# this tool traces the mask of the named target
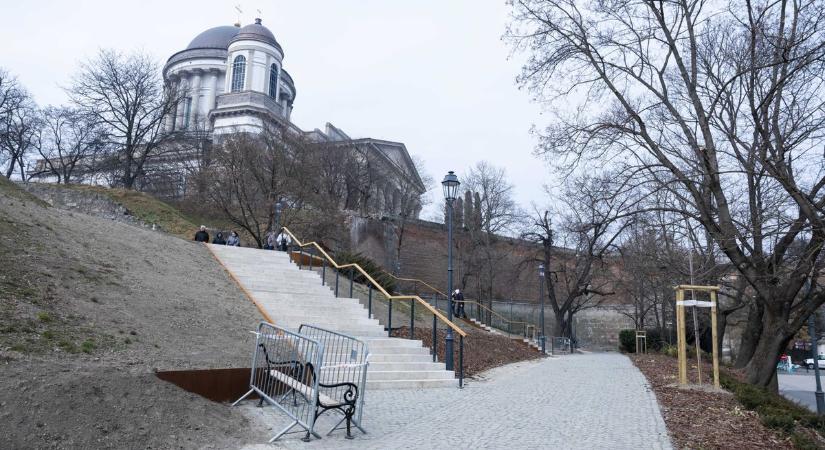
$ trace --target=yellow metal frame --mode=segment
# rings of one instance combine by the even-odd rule
[[[447,319],[441,312],[437,310],[424,300],[417,296],[413,295],[399,295],[393,296],[382,286],[376,281],[359,265],[355,263],[340,265],[315,241],[302,243],[288,228],[284,227],[284,231],[289,234],[295,244],[302,248],[307,247],[314,247],[327,260],[331,267],[338,269],[352,268],[362,274],[372,285],[377,290],[389,301],[397,301],[402,300],[415,301],[429,311],[447,326],[451,328],[461,337],[465,337],[467,333],[455,324]]]
[[[721,288],[717,286],[679,285],[674,288],[676,292],[677,345],[678,351],[678,378],[681,385],[688,385],[687,368],[687,349],[685,323],[685,307],[684,303],[685,297],[685,291],[696,291],[709,293],[711,302],[712,359],[713,369],[713,379],[714,387],[720,388],[717,331],[717,293]],[[701,377],[701,362],[699,350],[699,338],[695,335],[695,343],[697,359],[698,384],[702,384]]]

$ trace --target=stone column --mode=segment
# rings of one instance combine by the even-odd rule
[[[179,98],[176,108],[176,115],[175,128],[178,130],[183,129],[185,125],[183,121],[184,111],[185,98],[182,94],[186,92],[188,85],[186,78],[186,74],[182,74],[181,79],[179,83],[177,91]]]
[[[194,72],[194,76],[192,80],[192,85],[190,90],[192,99],[190,115],[190,120],[193,124],[200,125],[202,115],[200,114],[199,107],[199,100],[201,87],[202,75],[203,71],[197,68]]]
[[[210,72],[210,78],[207,90],[206,97],[206,102],[207,110],[205,115],[206,123],[207,128],[211,128],[211,123],[208,119],[210,112],[216,108],[216,98],[218,86],[219,71],[216,69],[212,69]]]
[[[276,103],[280,97],[280,73],[281,69],[280,65],[276,65],[277,71],[276,92],[275,101],[276,99]],[[284,110],[284,116],[286,116],[286,112]]]
[[[233,74],[233,64],[234,58],[238,55],[231,53],[229,53],[226,70],[224,93],[231,93],[231,81]]]
[[[254,66],[254,60],[255,50],[249,50],[248,53],[245,73],[244,90],[253,90],[252,83],[253,78],[252,74]]]

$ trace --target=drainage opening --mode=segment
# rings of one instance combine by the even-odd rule
[[[224,369],[185,370],[165,371],[157,371],[156,376],[162,380],[169,382],[185,390],[199,395],[215,402],[234,402],[249,390],[251,368],[226,368]],[[258,398],[254,393],[249,398]]]

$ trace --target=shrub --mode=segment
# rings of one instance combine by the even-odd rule
[[[620,330],[619,337],[620,351],[627,353],[635,353],[636,347],[636,330],[632,329],[624,329]]]
[[[787,410],[768,406],[769,407],[759,407],[758,412],[764,425],[768,427],[786,432],[792,432],[795,426],[795,419],[789,414]]]
[[[88,339],[81,344],[81,350],[85,353],[91,353],[96,347],[96,346],[92,340]]]
[[[395,279],[386,273],[381,266],[371,259],[359,253],[342,252],[336,252],[334,258],[339,265],[344,265],[353,263],[357,264],[385,289],[391,293],[395,291],[396,286]],[[354,281],[364,284],[368,283],[367,279],[356,270],[354,273]],[[349,268],[339,270],[344,276],[349,277]]]
[[[678,356],[678,347],[674,345],[664,344],[661,350],[662,353],[670,357],[674,357],[674,358]]]

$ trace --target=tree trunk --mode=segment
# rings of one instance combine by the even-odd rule
[[[776,391],[776,367],[780,356],[784,351],[793,335],[785,332],[784,327],[788,321],[779,313],[765,309],[763,315],[763,325],[761,329],[761,336],[754,349],[752,357],[744,368],[747,382]]]
[[[762,332],[762,320],[764,313],[764,307],[755,301],[749,308],[746,327],[742,334],[739,347],[736,358],[733,364],[735,368],[744,368],[748,363],[753,355]]]

